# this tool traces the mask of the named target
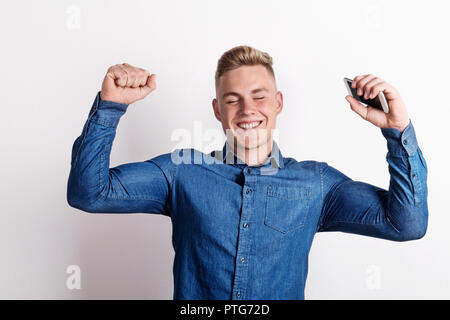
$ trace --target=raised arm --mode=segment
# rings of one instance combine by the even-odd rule
[[[368,106],[366,107],[351,96],[346,97],[352,109],[365,120],[380,128],[387,141],[388,152],[386,158],[388,164],[390,176],[389,191],[363,182],[354,181],[325,163],[321,163],[322,194],[323,204],[321,216],[318,226],[318,231],[340,231],[399,241],[419,239],[426,233],[428,218],[427,191],[427,165],[418,144],[413,126],[399,92],[392,86],[381,79],[370,74],[355,77],[351,86],[357,89],[358,94],[366,99],[376,97],[381,91],[385,94],[389,107],[389,114]]]
[[[162,155],[147,161],[123,164],[113,168],[109,168],[111,150],[116,131],[120,118],[126,111],[130,104],[145,97],[156,88],[155,75],[151,75],[145,70],[126,64],[121,64],[109,68],[102,85],[102,90],[97,95],[81,134],[74,142],[72,150],[71,167],[67,188],[67,200],[70,206],[77,208],[83,211],[94,213],[157,213],[170,215],[167,205],[170,189],[171,179],[168,168],[169,164],[167,155]]]
[[[388,152],[386,157],[390,175],[389,191],[363,182],[354,181],[334,168],[325,163],[321,163],[321,172],[323,199],[323,205],[318,227],[318,231],[339,231],[398,241],[414,240],[423,237],[426,232],[428,217],[427,194],[427,166],[422,153],[418,146],[412,122],[403,133],[396,129],[380,129],[387,140]]]

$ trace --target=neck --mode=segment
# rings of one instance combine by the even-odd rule
[[[266,143],[262,144],[255,148],[246,148],[235,143],[233,147],[234,154],[240,159],[245,162],[249,166],[255,166],[263,164],[268,158],[272,151],[272,147],[273,141],[271,140]]]

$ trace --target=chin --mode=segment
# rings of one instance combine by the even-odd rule
[[[247,137],[249,136],[236,136],[237,145],[242,148],[249,149],[256,149],[260,147],[265,145],[267,142],[267,136]]]
[[[251,149],[255,149],[265,145],[269,137],[266,126],[265,121],[257,128],[250,130],[244,130],[236,125],[229,125],[224,131],[228,140],[233,139],[235,145],[240,148]]]

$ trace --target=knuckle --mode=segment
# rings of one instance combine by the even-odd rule
[[[126,84],[127,80],[127,79],[126,75],[122,75],[118,78],[118,82],[123,85]]]
[[[143,78],[145,75],[145,71],[141,69],[138,69],[137,71],[137,75],[139,78]]]
[[[115,73],[115,74],[119,80],[121,80],[125,78],[126,80],[126,75],[123,71],[119,70],[116,72]]]

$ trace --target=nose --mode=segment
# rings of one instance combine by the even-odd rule
[[[241,108],[243,113],[246,114],[250,115],[251,114],[255,114],[256,112],[256,107],[254,103],[249,99],[243,99],[242,101]]]

